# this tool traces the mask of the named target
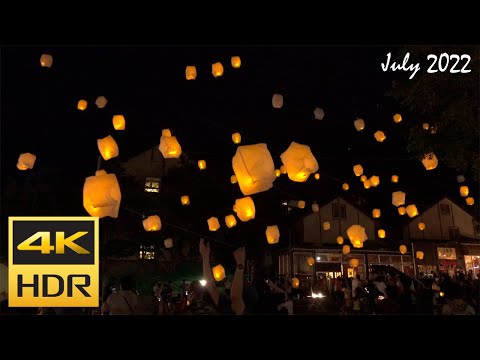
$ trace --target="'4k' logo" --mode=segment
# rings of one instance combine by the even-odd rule
[[[76,244],[74,241],[89,233],[88,232],[82,231],[77,232],[69,237],[65,238],[65,232],[55,232],[56,235],[55,240],[55,246],[51,245],[50,236],[50,232],[40,231],[34,234],[18,245],[17,249],[21,251],[39,251],[43,254],[50,254],[54,249],[56,254],[65,254],[65,246],[66,246],[78,254],[91,254],[88,250]],[[41,239],[41,245],[32,245],[37,239]]]

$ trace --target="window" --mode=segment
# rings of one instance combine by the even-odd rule
[[[449,204],[440,204],[440,209],[441,215],[449,215],[450,213],[450,208]]]
[[[145,181],[145,192],[159,193],[160,182],[160,178],[151,177],[147,177]]]
[[[450,226],[449,229],[449,233],[451,241],[452,240],[458,240],[460,237],[459,229],[458,227],[454,227]]]
[[[332,217],[335,219],[346,219],[346,206],[343,204],[332,204]]]

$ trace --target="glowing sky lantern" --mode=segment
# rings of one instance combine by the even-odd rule
[[[97,145],[100,153],[104,160],[106,161],[119,155],[119,150],[118,146],[116,142],[112,136],[108,135],[108,136],[102,139],[97,139]]]
[[[286,174],[287,172],[287,170],[285,166],[283,165],[282,164],[280,168],[281,174]]]
[[[405,199],[406,195],[404,192],[400,191],[397,191],[392,193],[392,204],[397,207],[405,204]]]
[[[159,150],[162,154],[162,155],[165,159],[170,158],[179,158],[182,152],[182,149],[180,144],[175,136],[170,136],[162,135],[160,139]]]
[[[419,213],[415,205],[413,204],[406,206],[406,212],[410,218],[412,218],[418,215],[419,215]]]
[[[281,172],[280,169],[275,169],[275,175],[276,177],[280,177],[281,176]]]
[[[361,131],[364,130],[365,126],[365,123],[363,119],[356,119],[354,122],[354,126],[357,131]]]
[[[422,260],[424,257],[424,253],[421,251],[416,251],[416,258],[420,260]]]
[[[173,247],[173,239],[169,238],[168,238],[164,240],[164,244],[165,248],[167,248],[168,249]]]
[[[102,218],[108,216],[114,218],[118,217],[121,199],[121,193],[118,181],[115,174],[108,174],[103,170],[98,170],[94,176],[86,177],[83,189],[83,204],[86,211],[92,216]]]
[[[30,153],[21,153],[18,159],[17,166],[18,170],[23,170],[32,169],[34,166],[36,159],[36,155],[34,155]]]
[[[466,200],[466,204],[470,206],[473,205],[474,205],[474,198],[472,197],[468,197],[464,200]]]
[[[399,250],[401,254],[405,254],[407,251],[407,247],[404,245],[400,245],[399,248]]]
[[[95,102],[95,105],[100,109],[104,108],[107,105],[108,101],[105,97],[106,96],[98,96]]]
[[[272,104],[273,108],[279,109],[283,107],[283,95],[279,94],[274,94],[272,98]]]
[[[360,180],[362,183],[366,181],[367,180],[367,176],[365,175],[361,175],[360,178]]]
[[[363,182],[364,186],[365,189],[369,189],[371,186],[371,181],[368,179]]]
[[[357,224],[355,225],[351,225],[347,230],[347,235],[350,241],[354,246],[359,244],[357,243],[362,243],[368,239],[367,234],[366,236],[365,228],[362,226]]]
[[[345,255],[349,253],[350,253],[350,246],[348,245],[343,245],[342,249],[342,253]]]
[[[423,164],[426,170],[431,170],[435,169],[438,165],[438,160],[434,153],[432,151],[431,153],[425,154],[422,160],[422,164]]]
[[[229,215],[225,216],[225,222],[227,227],[230,228],[231,228],[237,225],[237,223],[236,219],[234,215]]]
[[[197,76],[196,66],[186,66],[185,75],[187,80],[195,80]]]
[[[115,130],[125,130],[125,126],[126,124],[125,119],[123,115],[114,115],[112,121]]]
[[[373,208],[372,214],[373,218],[380,218],[381,214],[381,210],[377,208],[375,208],[374,210]]]
[[[309,146],[292,142],[287,150],[280,155],[282,162],[286,168],[289,179],[296,182],[305,182],[311,174],[316,172],[318,169],[318,164]]]
[[[468,186],[461,186],[460,189],[460,195],[463,197],[467,197],[469,194],[469,190]]]
[[[85,100],[79,100],[77,104],[77,109],[82,111],[86,110],[86,109],[88,105],[87,101]]]
[[[402,216],[406,214],[406,210],[405,207],[401,206],[402,207],[398,207],[398,211],[399,215],[403,215]]]
[[[314,110],[314,116],[316,120],[322,120],[324,118],[325,114],[323,109],[318,107]]]
[[[426,226],[423,222],[419,222],[421,223],[418,223],[418,226],[419,230],[423,231],[426,227]]]
[[[190,201],[189,196],[185,195],[183,196],[181,196],[181,203],[183,206],[187,206],[190,205]]]
[[[393,117],[394,122],[396,123],[400,123],[402,121],[402,117],[401,115],[397,113],[397,115],[396,113]]]
[[[322,227],[323,225],[323,230],[327,231],[330,230],[331,226],[330,222],[326,221],[324,223],[323,221]]]
[[[238,218],[243,222],[245,222],[251,220],[255,218],[255,206],[253,201],[251,197],[248,196],[243,198],[235,200],[235,207],[237,215]]]
[[[218,281],[222,281],[226,276],[224,267],[220,264],[212,268],[212,272],[215,280],[218,282]]]
[[[47,54],[42,54],[40,58],[40,63],[42,67],[50,68],[52,66],[53,62],[53,58],[51,55]]]
[[[423,123],[422,127],[424,130],[428,130],[430,126],[429,125],[428,123]]]
[[[384,239],[386,235],[386,233],[384,229],[379,229],[377,233],[379,238]]]
[[[299,288],[300,282],[301,281],[297,278],[292,278],[292,287],[296,289]]]
[[[161,229],[162,225],[160,217],[157,215],[151,215],[153,216],[148,216],[147,218],[143,220],[143,225],[145,230],[149,232],[152,231],[158,231]]]
[[[232,175],[230,178],[230,180],[232,184],[236,184],[238,181],[236,175]]]
[[[297,207],[301,209],[304,209],[306,204],[304,200],[299,200],[297,203]]]
[[[315,173],[314,178],[316,179],[314,180],[319,180],[320,178],[320,174],[319,173]]]
[[[219,62],[212,64],[212,75],[216,78],[222,76],[224,71],[223,65]]]
[[[465,179],[464,175],[458,175],[457,178],[457,182],[460,183],[461,183],[465,182]]]
[[[273,187],[273,181],[276,179],[274,163],[266,144],[260,142],[260,144],[240,146],[238,147],[235,155],[232,159],[232,166],[238,182],[240,189],[244,195],[250,195],[268,190]]]
[[[399,176],[397,175],[392,175],[391,180],[392,183],[398,183],[399,180]]]
[[[380,184],[380,180],[379,176],[374,175],[368,180],[370,180],[371,186],[376,187]]]
[[[337,244],[342,245],[344,242],[344,240],[342,236],[338,236],[336,240],[337,242]]]
[[[214,217],[212,217],[207,220],[207,223],[210,231],[216,231],[220,228],[220,224],[218,218]]]
[[[171,137],[172,135],[171,130],[169,129],[162,129],[162,136]]]
[[[349,190],[349,184],[348,183],[344,183],[342,186],[342,189],[345,191]]]
[[[205,170],[206,168],[206,161],[204,160],[199,160],[198,163],[197,163],[200,170]]]
[[[357,177],[362,175],[363,173],[363,167],[359,164],[358,164],[353,167],[353,171],[354,173]]]
[[[241,58],[238,56],[232,56],[231,59],[231,66],[234,68],[240,68],[241,64]]]
[[[358,267],[359,263],[359,260],[355,258],[349,260],[349,265],[352,267]]]
[[[315,263],[315,259],[312,257],[308,257],[307,260],[307,262],[309,266],[313,266]]]
[[[319,211],[319,205],[315,203],[311,206],[313,212],[318,213]]]
[[[386,137],[383,131],[378,131],[374,133],[374,136],[378,143],[379,142],[383,142],[386,138]]]
[[[235,143],[233,144],[237,144],[241,143],[241,134],[238,132],[232,134],[232,141]]]
[[[279,242],[280,233],[277,225],[273,225],[271,226],[267,226],[265,233],[268,244],[275,244]]]

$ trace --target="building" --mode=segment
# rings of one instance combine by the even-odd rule
[[[472,270],[476,276],[479,272],[480,260],[480,227],[479,220],[462,207],[450,199],[445,197],[413,219],[409,223],[404,229],[404,239],[412,242],[412,252],[423,251],[423,259],[414,258],[416,273],[447,272],[452,276],[458,270],[468,271]],[[420,230],[423,226],[418,227],[421,222],[425,225],[424,230]]]

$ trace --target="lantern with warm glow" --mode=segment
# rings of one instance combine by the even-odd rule
[[[161,229],[162,225],[160,217],[157,215],[151,215],[153,216],[148,216],[147,218],[143,220],[143,225],[145,230],[150,232],[151,231],[158,231]]]
[[[393,205],[399,207],[397,206],[404,205],[405,203],[405,198],[406,194],[405,193],[400,191],[397,191],[392,193],[392,203]]]
[[[281,174],[286,174],[287,172],[287,170],[285,166],[283,165],[282,164],[280,168]]]
[[[278,109],[282,108],[283,104],[283,95],[279,94],[274,94],[272,98],[272,104],[273,108],[277,108]]]
[[[323,222],[323,229],[326,231],[330,230],[331,227],[330,222],[326,221],[327,222]]]
[[[311,209],[312,207],[312,211],[316,213],[319,212],[319,208],[318,204],[314,203],[313,205],[312,203]]]
[[[34,155],[30,153],[21,153],[18,159],[17,166],[18,170],[23,170],[32,169],[35,163],[36,159],[36,155]]]
[[[212,268],[212,272],[215,279],[218,283],[218,281],[222,281],[226,277],[225,270],[221,264],[218,265]]]
[[[384,229],[379,229],[377,233],[379,238],[383,239],[384,238],[386,237],[386,233]]]
[[[297,203],[297,207],[300,209],[304,209],[306,204],[304,200],[299,200]]]
[[[359,243],[362,243],[368,239],[366,232],[364,227],[360,225],[351,225],[347,230],[347,235],[352,244],[355,245]]]
[[[88,104],[86,100],[79,100],[77,104],[77,109],[82,111],[86,110]]]
[[[404,215],[406,214],[406,210],[405,207],[401,206],[402,207],[398,207],[398,211],[399,215]]]
[[[338,236],[336,240],[337,242],[337,244],[342,245],[344,242],[344,240],[342,236]]]
[[[314,180],[319,180],[320,178],[320,174],[319,173],[315,173],[314,178],[316,179]]]
[[[474,198],[472,197],[467,197],[466,200],[466,204],[469,205],[474,205]]]
[[[51,55],[47,54],[42,54],[40,58],[40,63],[42,67],[46,67],[49,68],[52,66],[53,62],[53,58]]]
[[[173,247],[173,239],[169,238],[168,238],[164,240],[164,244],[165,248],[167,248],[168,249]]]
[[[429,125],[428,123],[423,123],[422,127],[423,127],[424,130],[428,130],[430,126]]]
[[[419,230],[423,231],[426,227],[426,226],[423,222],[419,222],[421,223],[418,223],[418,226]]]
[[[123,115],[114,115],[112,120],[115,130],[125,130],[125,123],[126,125],[125,119]]]
[[[307,260],[307,262],[309,266],[313,266],[315,263],[315,259],[312,257],[308,257]]]
[[[241,64],[241,60],[239,56],[232,56],[231,59],[231,66],[234,68],[240,68]]]
[[[325,114],[324,115],[324,110],[321,108],[317,107],[314,111],[314,116],[316,120],[321,120],[323,119]]]
[[[216,231],[220,228],[220,224],[218,218],[214,217],[212,217],[207,220],[208,226],[210,231]]]
[[[232,159],[232,167],[237,178],[240,189],[244,195],[250,195],[268,190],[273,187],[273,183],[276,178],[273,160],[266,144],[260,142],[260,144],[240,146],[238,147],[235,155]]]
[[[280,156],[283,164],[286,168],[288,176],[292,181],[299,182],[305,182],[308,178],[310,174],[315,173],[318,169],[318,164],[309,146],[293,142],[292,142],[287,150]]]
[[[87,177],[84,184],[83,191],[83,205],[87,212],[92,216],[102,218],[108,216],[117,219],[121,200],[121,193],[118,181],[115,174],[107,174],[105,170],[101,170],[96,172],[95,176]]]
[[[380,184],[380,181],[379,176],[373,175],[375,176],[373,176],[368,180],[370,180],[371,186],[376,187]]]
[[[185,195],[183,196],[181,196],[181,204],[184,206],[190,205],[190,201],[189,196]]]
[[[165,159],[170,158],[179,158],[182,152],[182,148],[177,139],[175,136],[170,136],[162,135],[160,139],[159,150],[162,154]]]
[[[232,227],[236,226],[237,222],[235,216],[233,215],[229,215],[225,216],[225,222],[228,228],[232,228]]]
[[[468,186],[461,186],[460,189],[460,195],[463,197],[467,197],[469,193],[469,189]]]
[[[357,177],[362,175],[363,173],[363,167],[359,164],[358,164],[353,167],[353,171],[354,173]]]
[[[238,132],[232,134],[232,141],[235,143],[233,144],[237,144],[241,143],[241,134]]]
[[[406,206],[406,212],[410,218],[412,218],[418,215],[419,213],[415,205],[413,204]]]
[[[204,160],[199,160],[198,162],[198,166],[200,170],[205,170],[206,168],[206,161]]]
[[[465,179],[464,175],[458,175],[457,178],[457,182],[460,183],[461,183],[465,182]]]
[[[273,225],[271,226],[267,226],[265,234],[266,234],[266,237],[268,244],[275,244],[279,242],[280,233],[277,225]]]
[[[162,136],[171,137],[172,135],[170,129],[162,129]]]
[[[212,64],[212,75],[216,78],[222,76],[224,71],[223,65],[219,62]]]
[[[281,175],[281,171],[278,169],[275,170],[275,175],[276,177],[280,177]]]
[[[395,123],[400,123],[402,121],[402,117],[401,115],[397,113],[397,115],[396,113],[393,117]]]
[[[420,260],[422,260],[424,257],[424,253],[421,251],[416,251],[416,258]]]
[[[354,126],[357,131],[362,131],[365,127],[365,123],[363,119],[358,119],[354,121]]]
[[[246,222],[255,218],[255,206],[253,201],[251,197],[248,196],[243,198],[235,200],[235,204],[236,212],[238,217],[242,222]]]
[[[345,191],[349,190],[349,184],[348,183],[344,183],[342,186],[342,189]]]
[[[374,210],[373,208],[372,214],[373,218],[380,218],[381,214],[381,210],[377,208],[375,208]]]
[[[119,155],[119,149],[117,144],[111,135],[108,136],[102,139],[98,139],[97,141],[97,145],[100,153],[104,160],[106,161]]]
[[[368,179],[363,182],[364,186],[365,189],[369,189],[371,186],[371,181]]]
[[[95,105],[100,109],[105,107],[108,101],[104,96],[98,96],[95,102]]]
[[[427,170],[431,170],[435,169],[438,165],[438,160],[434,153],[432,151],[431,153],[425,154],[422,161],[423,164],[426,169]]]
[[[367,180],[367,176],[365,175],[361,175],[360,180],[362,183],[366,181]]]
[[[374,136],[378,143],[379,142],[383,142],[386,138],[386,137],[383,131],[378,131],[376,132],[375,132]]]
[[[237,183],[237,177],[234,175],[232,175],[230,179],[231,183],[233,184]]]
[[[392,175],[391,180],[392,183],[398,183],[399,179],[399,176],[395,175]]]
[[[298,278],[293,278],[292,281],[292,287],[296,289],[299,288],[300,282]]]
[[[186,66],[185,75],[187,80],[195,80],[197,76],[196,66]]]
[[[345,245],[342,247],[342,251],[344,255],[345,255],[349,253],[350,253],[350,247],[349,245]]]
[[[407,247],[404,245],[400,245],[399,248],[399,250],[401,254],[405,254],[407,251]]]
[[[351,259],[350,258],[349,263],[350,267],[358,267],[359,263],[359,260],[355,258]]]

